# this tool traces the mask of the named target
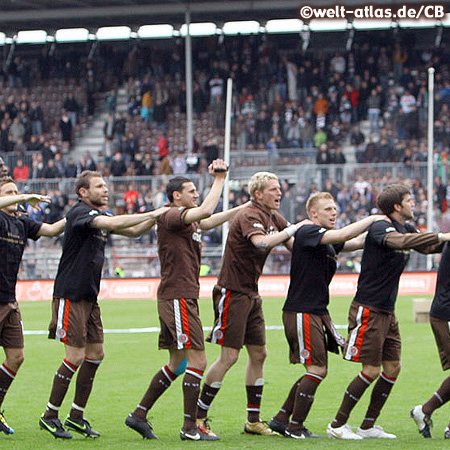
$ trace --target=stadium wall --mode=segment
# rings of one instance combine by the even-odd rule
[[[99,299],[155,299],[160,278],[142,278],[140,279],[102,279]],[[399,295],[430,295],[434,294],[437,272],[410,272],[402,274],[399,290]],[[16,296],[19,301],[30,301],[51,300],[53,292],[53,280],[32,280],[17,282]],[[260,280],[259,285],[260,294],[264,297],[282,297],[286,295],[289,284],[289,276],[277,276],[263,275]],[[336,274],[333,279],[330,286],[330,296],[351,296],[356,292],[358,274]],[[200,298],[211,297],[212,289],[216,281],[217,277],[201,277],[200,282]]]

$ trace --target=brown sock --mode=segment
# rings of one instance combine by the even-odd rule
[[[346,391],[342,402],[338,412],[336,416],[331,425],[333,428],[337,428],[347,423],[348,418],[352,410],[366,390],[374,380],[366,375],[361,371],[352,381],[349,385]]]
[[[304,377],[301,380],[296,391],[294,406],[292,416],[288,426],[292,431],[302,428],[314,400],[314,395],[323,378],[317,375],[309,373],[306,373]]]
[[[141,401],[133,413],[136,417],[144,419],[146,418],[148,410],[150,410],[158,398],[169,388],[171,384],[177,377],[174,373],[172,373],[166,364],[161,370],[157,372],[151,381],[149,386]]]
[[[213,387],[205,383],[204,382],[199,399],[197,403],[197,417],[203,419],[207,418],[207,414],[214,399],[221,387]]]
[[[382,373],[376,383],[374,387],[371,395],[371,399],[364,419],[362,423],[360,428],[366,430],[373,427],[376,420],[379,415],[381,410],[385,403],[395,383],[396,378],[391,378],[387,377],[384,373]]]
[[[74,365],[65,359],[64,358],[62,365],[58,369],[55,375],[49,401],[44,416],[45,419],[53,419],[58,417],[58,412],[61,405],[67,392],[70,382],[78,367]]]
[[[0,367],[0,407],[2,404],[5,396],[11,384],[15,378],[16,374],[17,373],[13,371],[7,367],[5,363],[3,363]]]
[[[84,361],[81,365],[77,376],[74,402],[69,416],[73,419],[78,419],[83,417],[83,413],[92,389],[94,378],[97,370],[102,360],[93,360],[86,357]]]
[[[284,403],[275,417],[277,421],[287,424],[291,415],[293,411],[296,393],[297,388],[303,377],[301,377],[294,383]]]
[[[450,376],[444,380],[439,388],[427,402],[422,406],[422,412],[430,417],[434,410],[438,408],[450,400]]]
[[[203,371],[189,367],[186,369],[183,381],[184,410],[184,423],[183,428],[185,431],[194,429],[196,427],[197,411],[197,403],[200,391],[200,385],[203,375]]]
[[[252,423],[260,421],[260,413],[261,403],[262,399],[263,385],[253,386],[255,385],[246,385],[247,397],[247,420]]]

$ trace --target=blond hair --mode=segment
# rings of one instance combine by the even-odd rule
[[[250,195],[253,200],[255,199],[255,191],[262,191],[267,184],[269,180],[274,180],[278,181],[278,177],[274,174],[269,172],[256,172],[251,178],[248,184],[248,187]]]
[[[318,202],[323,199],[326,200],[334,200],[333,196],[328,192],[316,192],[309,197],[306,204],[306,210],[308,214],[309,217],[310,215],[310,211],[317,206]]]

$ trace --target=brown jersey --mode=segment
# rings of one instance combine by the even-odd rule
[[[250,240],[251,236],[259,234],[264,235],[275,233],[284,229],[289,223],[278,213],[270,210],[252,200],[251,205],[238,212],[231,224],[224,254],[222,267],[218,279],[218,285],[232,291],[237,291],[246,294],[258,294],[258,280],[262,272],[263,267],[270,250],[262,250],[255,247]]]
[[[158,218],[157,223],[157,232],[158,250],[161,267],[161,282],[158,289],[158,299],[163,300],[181,298],[190,298],[197,299],[199,295],[199,275],[201,256],[201,231],[198,223],[186,225],[184,219],[187,209],[183,207],[174,207],[169,210]]]

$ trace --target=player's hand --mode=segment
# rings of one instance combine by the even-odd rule
[[[41,209],[38,205],[43,202],[44,203],[51,203],[51,198],[48,196],[41,195],[35,194],[26,194],[24,202],[26,202],[31,206],[39,211],[41,211]]]
[[[225,178],[227,174],[228,170],[227,164],[226,164],[224,160],[220,159],[217,159],[212,162],[208,168],[209,174],[216,178]]]
[[[311,225],[315,223],[313,222],[309,219],[305,219],[295,224],[297,226],[297,230],[298,229],[303,226],[306,225]]]
[[[170,207],[163,206],[165,207],[162,207],[150,212],[151,217],[155,219],[159,217],[163,214],[169,210],[170,210]]]
[[[373,222],[382,220],[386,221],[391,222],[391,220],[387,215],[379,214],[375,214],[373,215],[369,216],[373,218]]]

